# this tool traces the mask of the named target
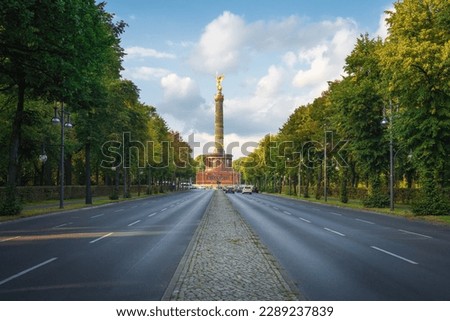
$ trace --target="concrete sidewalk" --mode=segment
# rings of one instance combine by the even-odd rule
[[[299,300],[300,296],[289,282],[283,276],[276,260],[261,243],[229,201],[222,191],[216,191],[198,229],[162,300],[203,301],[263,301],[272,300],[276,301]]]

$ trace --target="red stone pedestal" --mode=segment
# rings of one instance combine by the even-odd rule
[[[228,154],[223,155],[221,154],[207,154],[204,159],[205,163],[205,171],[199,171],[196,176],[196,184],[202,186],[216,187],[217,186],[231,186],[239,184],[239,173],[235,172],[232,168],[232,155]]]

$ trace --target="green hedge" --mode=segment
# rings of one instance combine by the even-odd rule
[[[419,189],[396,188],[394,191],[395,203],[410,204],[418,197],[419,193]],[[347,187],[347,193],[348,199],[358,199],[362,200],[367,198],[368,189],[364,188],[355,188]],[[328,196],[339,198],[340,196],[340,189],[335,187],[328,188]],[[389,191],[383,188],[382,193],[384,196],[389,197]],[[288,186],[283,186],[283,193],[288,194],[289,189]],[[323,197],[323,188],[320,189],[321,195],[319,196]],[[294,189],[292,186],[291,191],[293,195]],[[302,193],[303,193],[305,186],[302,186]],[[450,200],[450,193],[448,193],[449,197]],[[311,185],[310,190],[311,192]]]
[[[59,186],[18,186],[16,190],[21,200],[25,203],[48,200],[59,200]],[[86,187],[81,185],[65,186],[64,193],[65,199],[69,199],[84,198]],[[94,197],[99,196],[109,196],[112,194],[114,186],[96,185],[92,185],[92,194]],[[0,199],[6,195],[6,187],[0,187]],[[137,193],[138,189],[137,184],[130,187],[132,193]],[[141,185],[141,193],[145,193],[147,189],[147,185]],[[123,186],[119,186],[119,194],[123,195]]]

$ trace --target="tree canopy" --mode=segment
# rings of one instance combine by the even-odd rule
[[[261,178],[270,174],[278,184],[278,191],[284,186],[303,188],[304,195],[308,196],[309,185],[316,184],[316,197],[321,197],[324,183],[342,191],[342,182],[356,188],[362,183],[369,188],[366,200],[367,206],[386,206],[389,171],[389,144],[392,144],[397,186],[417,187],[422,194],[412,207],[417,214],[448,214],[450,194],[450,31],[450,5],[449,1],[429,0],[405,0],[394,3],[394,10],[386,12],[389,31],[387,39],[372,38],[367,34],[359,36],[352,52],[348,55],[344,68],[345,74],[341,79],[330,82],[327,90],[311,104],[299,106],[271,139],[272,143],[281,146],[288,144],[289,148],[278,149],[272,154],[278,162],[294,166],[269,167],[263,161],[245,168],[245,164],[263,155],[267,140],[261,140],[258,148],[246,159],[239,160],[239,166],[246,174],[245,178],[249,181],[260,184]],[[331,153],[325,163],[325,152]]]
[[[55,185],[58,174],[60,129],[52,126],[50,121],[54,115],[53,107],[60,118],[67,116],[59,114],[61,103],[69,113],[75,128],[66,131],[65,150],[65,183],[69,185],[76,183],[86,185],[86,203],[92,202],[90,188],[91,183],[110,183],[113,179],[111,169],[102,166],[105,156],[101,147],[108,141],[118,141],[122,146],[122,155],[114,165],[121,168],[123,184],[130,184],[132,178],[136,181],[136,173],[152,165],[146,147],[152,141],[158,155],[174,160],[172,149],[166,148],[170,155],[166,157],[162,151],[164,147],[163,141],[172,141],[176,145],[183,145],[182,137],[169,129],[154,107],[139,102],[139,90],[133,82],[121,78],[123,51],[120,38],[126,27],[125,21],[116,21],[113,14],[106,11],[104,2],[98,3],[94,0],[5,0],[0,7],[0,151],[10,157],[0,159],[0,185],[8,185],[13,188],[18,185]],[[192,172],[183,169],[178,172],[176,166],[168,164],[156,171],[160,178],[188,177]],[[138,142],[146,148],[137,153],[129,145],[130,139]],[[48,161],[41,163],[38,156],[45,153]],[[188,164],[192,165],[189,152],[183,159],[189,158]]]

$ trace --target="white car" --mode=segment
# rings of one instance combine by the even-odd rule
[[[247,194],[245,193],[252,194],[252,186],[244,186],[242,190],[242,194]]]

